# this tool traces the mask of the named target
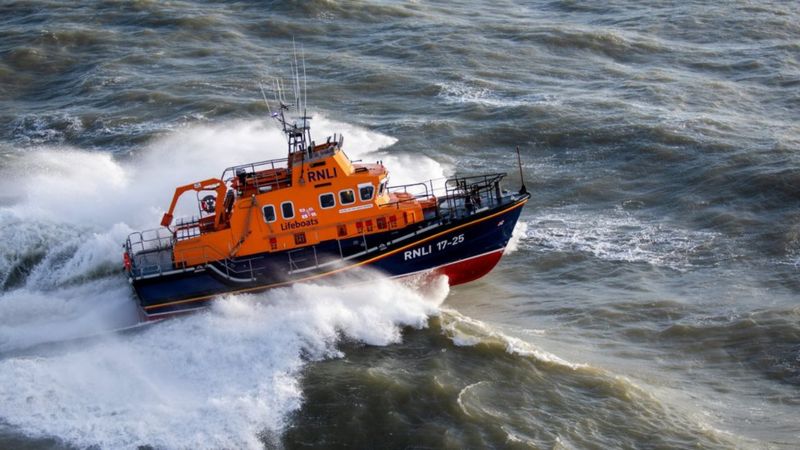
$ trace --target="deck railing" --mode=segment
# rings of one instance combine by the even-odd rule
[[[225,183],[229,183],[238,178],[243,182],[246,180],[251,180],[255,188],[260,191],[261,187],[272,186],[276,186],[276,188],[285,187],[281,184],[290,185],[290,179],[282,178],[278,176],[278,169],[288,169],[288,158],[280,158],[228,167],[223,172],[221,178]],[[272,169],[274,174],[270,177],[263,178],[257,177],[256,173]]]

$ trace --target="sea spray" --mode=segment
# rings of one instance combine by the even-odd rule
[[[504,255],[510,254],[518,250],[521,240],[527,236],[528,225],[524,220],[519,220],[516,224],[512,232],[512,235],[504,250]]]
[[[40,147],[31,149],[2,169],[4,195],[12,199],[11,204],[0,209],[13,212],[20,218],[27,220],[45,218],[55,222],[106,228],[121,222],[135,229],[157,226],[161,213],[168,207],[175,187],[200,180],[220,176],[226,167],[277,158],[286,158],[286,142],[280,131],[263,120],[192,126],[173,132],[154,141],[128,158],[114,157],[110,154],[65,147]],[[316,119],[315,135],[322,139],[336,129],[346,136],[345,150],[353,160],[371,155],[388,161],[397,158],[409,163],[408,156],[391,154],[379,150],[393,144],[396,139],[352,125],[329,120],[323,116]],[[414,167],[393,172],[393,183],[399,184],[444,176],[445,168],[429,158],[414,157]],[[198,212],[195,203],[184,203],[178,213],[190,214]]]
[[[148,445],[158,448],[236,447],[261,448],[260,438],[279,435],[289,413],[300,407],[303,397],[298,384],[301,369],[310,361],[342,356],[336,345],[343,339],[380,346],[401,342],[401,326],[424,327],[449,292],[444,277],[432,280],[425,294],[400,282],[378,277],[371,282],[333,288],[324,284],[301,284],[256,295],[233,295],[221,299],[208,311],[154,325],[138,333],[102,338],[46,357],[11,357],[0,361],[0,419],[33,436],[58,436],[73,445],[115,448]]]

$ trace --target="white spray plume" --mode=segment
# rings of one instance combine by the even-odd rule
[[[0,419],[34,436],[57,436],[79,447],[98,445],[102,448],[127,448],[148,445],[160,448],[262,448],[259,436],[279,436],[288,414],[300,407],[302,400],[298,374],[308,361],[340,356],[337,344],[341,338],[356,340],[371,345],[387,345],[401,341],[400,326],[424,327],[449,292],[444,277],[435,279],[425,295],[393,280],[377,277],[371,284],[360,283],[334,289],[322,284],[302,284],[257,295],[230,296],[217,301],[211,310],[181,319],[170,320],[136,333],[81,346],[54,356],[34,358],[11,358],[0,361]]]

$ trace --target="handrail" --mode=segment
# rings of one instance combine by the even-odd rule
[[[132,257],[135,245],[141,248],[136,253],[147,251],[159,250],[167,248],[171,248],[174,242],[174,236],[172,232],[166,228],[161,227],[157,228],[130,233],[126,241],[125,248]],[[152,243],[156,243],[156,246],[145,246]],[[162,231],[167,231],[169,235],[164,235]],[[151,234],[154,234],[154,237],[146,237]],[[131,239],[137,237],[139,239]]]
[[[229,167],[223,170],[222,176],[219,178],[226,182],[227,182],[233,179],[236,175],[236,171],[240,169],[251,169],[251,173],[257,172],[254,168],[269,165],[271,169],[280,168],[288,168],[288,158],[277,158],[275,159],[267,160],[243,164]],[[228,179],[224,176],[229,172],[233,173]],[[286,162],[285,166],[276,166],[277,164]]]
[[[445,185],[446,189],[454,183],[457,185],[456,188],[459,187],[457,183],[462,182],[467,185],[473,185],[478,183],[465,183],[469,180],[473,180],[480,179],[488,184],[492,184],[497,181],[499,181],[508,174],[502,173],[495,173],[491,174],[487,174],[468,176],[455,176],[446,180]]]
[[[449,179],[445,182],[445,188],[446,192],[445,199],[448,209],[458,215],[461,210],[466,214],[470,214],[480,207],[492,205],[500,202],[502,197],[500,187],[500,181],[507,175],[503,173],[496,173],[492,174],[487,174],[461,177],[457,176]],[[486,205],[482,205],[485,200]]]
[[[408,193],[408,188],[416,186],[421,186],[425,189],[425,194],[411,194],[420,197],[422,196],[427,197],[429,196],[428,186],[428,182],[427,182],[404,184],[406,185],[387,186],[387,192],[396,192],[402,188],[404,193]]]

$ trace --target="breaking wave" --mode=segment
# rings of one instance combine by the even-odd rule
[[[210,311],[158,324],[137,333],[103,338],[48,357],[13,357],[0,361],[0,417],[23,432],[35,436],[56,436],[73,445],[125,448],[147,445],[159,448],[261,448],[265,442],[275,444],[289,413],[299,408],[304,397],[298,385],[301,370],[308,361],[342,356],[336,346],[342,339],[353,340],[369,345],[385,345],[401,341],[400,326],[424,327],[448,293],[447,282],[441,277],[423,295],[419,290],[385,279],[333,289],[327,285],[312,284],[272,290],[265,294],[230,296],[217,301]]]
[[[456,346],[474,346],[479,344],[503,347],[507,353],[524,357],[528,357],[542,363],[574,370],[591,368],[587,364],[569,362],[555,355],[538,348],[531,343],[505,334],[494,329],[484,322],[463,315],[451,309],[443,310],[441,327],[443,331],[452,341]]]

